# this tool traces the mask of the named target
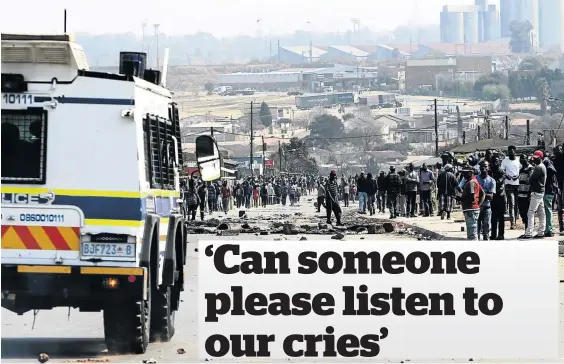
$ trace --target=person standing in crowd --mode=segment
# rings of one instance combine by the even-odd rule
[[[244,192],[242,186],[238,183],[237,183],[234,189],[236,202],[236,206],[239,210],[243,204],[244,198]]]
[[[399,214],[402,218],[407,216],[406,202],[407,204],[407,190],[406,173],[405,169],[403,169],[398,172],[398,174],[400,178],[400,189],[398,197],[398,208]]]
[[[496,188],[495,193],[491,202],[491,233],[490,240],[504,240],[505,224],[505,216],[507,200],[506,199],[506,189],[505,184],[508,180],[504,170],[501,167],[502,161],[500,161],[498,156],[494,154],[491,158],[491,176],[494,180],[496,184]]]
[[[218,211],[222,211],[223,209],[222,204],[222,200],[221,187],[220,187],[218,182],[214,182],[216,200],[215,203],[215,210]]]
[[[325,188],[321,179],[320,179],[318,183],[317,190],[317,212],[321,212],[321,207],[322,205],[325,209],[326,208],[325,201],[325,197],[326,193]]]
[[[274,194],[275,204],[280,204],[281,190],[280,185],[277,181],[274,186]]]
[[[190,179],[188,189],[186,193],[186,204],[188,208],[188,217],[191,221],[195,221],[196,217],[197,210],[200,204],[200,202],[197,191],[196,190],[194,184],[194,180]]]
[[[261,207],[266,208],[268,204],[268,191],[266,183],[263,183],[260,190],[261,203]]]
[[[295,184],[291,182],[290,186],[289,187],[289,194],[290,206],[292,206],[295,204],[296,200],[296,194],[297,192]]]
[[[214,210],[215,210],[217,200],[215,187],[211,182],[207,182],[207,201],[209,213],[210,217],[212,215]]]
[[[379,212],[381,213],[385,213],[386,205],[386,193],[387,189],[386,182],[386,176],[384,171],[380,171],[380,173],[377,179],[377,207]]]
[[[505,187],[508,204],[510,221],[510,228],[511,230],[515,229],[515,223],[519,213],[517,200],[519,184],[519,177],[521,166],[520,162],[516,157],[516,146],[508,146],[508,156],[501,162],[501,168],[504,172],[506,178],[505,183]]]
[[[206,199],[207,189],[205,184],[201,179],[198,184],[197,191],[197,192],[199,199],[199,205],[201,221],[203,221],[204,220],[206,204]]]
[[[227,185],[227,181],[224,181],[220,191],[221,193],[221,199],[223,210],[224,213],[227,214],[229,210],[229,205],[231,196],[231,191],[229,187]]]
[[[527,218],[529,206],[530,196],[530,190],[529,181],[534,169],[526,155],[521,155],[520,160],[521,168],[519,174],[519,182],[518,195],[517,199],[518,209],[521,219],[527,229],[528,222]]]
[[[532,239],[535,224],[534,217],[537,212],[539,216],[539,227],[537,235],[533,238],[544,238],[545,224],[544,196],[546,180],[546,168],[543,163],[544,153],[538,150],[533,153],[533,161],[534,169],[529,181],[529,186],[530,196],[529,207],[527,217],[527,227],[525,231],[525,234],[520,236],[519,239]]]
[[[462,190],[461,199],[461,204],[465,219],[467,235],[467,239],[473,241],[477,241],[479,233],[478,226],[478,221],[480,213],[480,207],[483,202],[485,196],[474,174],[476,170],[469,165],[462,170],[462,174],[465,182]]]
[[[359,196],[359,213],[364,214],[366,213],[368,195],[367,194],[367,186],[366,178],[364,172],[361,172],[360,176],[357,181],[358,192]]]
[[[484,200],[480,207],[480,213],[478,219],[478,231],[482,233],[483,240],[489,240],[490,229],[491,225],[491,201],[496,190],[496,184],[494,179],[489,174],[489,163],[485,158],[480,164],[480,174],[476,178],[485,195]]]
[[[423,162],[420,173],[420,198],[422,203],[422,207],[424,212],[424,216],[434,216],[433,210],[432,193],[433,184],[435,183],[435,177],[432,171],[428,170],[427,165]]]
[[[267,184],[268,203],[270,205],[274,204],[274,198],[275,192],[271,182]]]
[[[245,206],[248,210],[251,206],[252,194],[252,188],[251,184],[247,179],[246,181],[244,181],[243,186],[244,198]]]
[[[407,201],[407,207],[406,216],[414,218],[416,217],[417,205],[416,201],[417,197],[417,190],[419,183],[419,177],[418,173],[414,170],[414,166],[411,162],[408,167],[408,173],[406,179]]]
[[[442,221],[445,217],[445,213],[447,219],[450,219],[453,206],[456,189],[458,185],[458,182],[455,175],[452,172],[452,165],[447,164],[442,172],[438,175],[437,180],[437,185],[438,213],[441,217]]]
[[[556,146],[554,149],[554,166],[557,172],[558,187],[557,202],[558,216],[559,230],[560,236],[564,236],[564,179],[564,154],[561,146]]]
[[[398,212],[397,205],[398,195],[401,187],[401,183],[399,175],[396,172],[395,166],[390,166],[390,171],[386,177],[385,182],[389,210],[390,212],[390,219],[394,219],[398,217]]]
[[[287,199],[289,192],[289,188],[285,180],[284,182],[283,180],[281,190],[282,205],[285,206],[286,206]]]
[[[368,172],[366,179],[366,187],[365,191],[367,196],[366,205],[367,208],[370,214],[370,216],[374,215],[375,211],[374,210],[374,202],[375,196],[377,192],[376,182],[373,178],[372,174]]]
[[[350,182],[350,191],[349,198],[353,203],[357,201],[356,200],[355,198],[357,193],[357,188],[354,182]]]
[[[259,197],[260,193],[259,188],[257,185],[254,185],[253,188],[253,197],[254,207],[257,208],[259,207]]]
[[[550,237],[554,236],[553,215],[553,204],[554,196],[559,194],[558,187],[557,172],[548,155],[545,155],[543,162],[546,169],[546,176],[545,191],[543,199],[544,206],[545,212],[545,219],[546,219],[544,235],[546,237]]]
[[[343,196],[344,206],[346,207],[350,206],[349,205],[350,185],[346,182],[344,182],[343,189]]]
[[[335,172],[334,170],[330,172],[329,179],[325,187],[326,193],[326,198],[327,224],[331,224],[331,213],[333,212],[337,221],[337,226],[341,226],[341,209],[339,205],[337,197],[338,191],[338,186],[336,170]]]

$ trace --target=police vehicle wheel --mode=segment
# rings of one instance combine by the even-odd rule
[[[150,293],[148,293],[148,300],[144,300],[124,302],[120,301],[111,303],[105,308],[103,313],[104,323],[105,342],[109,352],[115,354],[142,354],[146,352],[149,342],[151,307],[151,300]],[[151,292],[150,287],[150,276],[148,276],[149,284],[148,291]]]
[[[172,292],[171,287],[166,287],[166,289],[156,290],[153,293],[153,309],[151,319],[151,341],[169,342],[174,335],[175,331],[174,323],[175,319],[175,312],[172,308]]]

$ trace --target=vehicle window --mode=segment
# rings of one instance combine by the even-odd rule
[[[47,124],[47,112],[41,109],[28,109],[26,110],[2,110],[1,119],[1,167],[2,183],[20,183],[45,184],[46,158]]]

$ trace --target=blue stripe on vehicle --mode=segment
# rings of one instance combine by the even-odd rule
[[[63,96],[57,97],[34,96],[34,101],[37,103],[50,101],[53,99],[57,101],[62,104],[80,104],[103,105],[126,105],[130,106],[135,105],[135,99],[122,99],[100,98],[90,98],[68,97]]]
[[[77,196],[57,195],[52,205],[66,205],[75,206],[82,210],[86,219],[126,220],[132,220],[137,221],[144,220],[146,215],[146,198],[107,197],[91,196]],[[170,217],[170,201],[168,197],[158,197],[155,199],[156,213],[162,217]]]

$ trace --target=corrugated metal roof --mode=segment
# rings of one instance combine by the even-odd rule
[[[308,57],[310,56],[310,46],[283,46],[281,48],[301,56]],[[321,49],[314,46],[312,46],[311,49],[311,57],[316,58],[318,58],[327,52]]]
[[[436,58],[434,59],[413,59],[406,62],[407,67],[418,67],[439,66],[456,66],[457,62],[456,58]]]
[[[334,49],[338,51],[358,57],[367,57],[369,53],[365,51],[355,47],[348,45],[335,45],[333,46],[329,46],[330,49]]]

